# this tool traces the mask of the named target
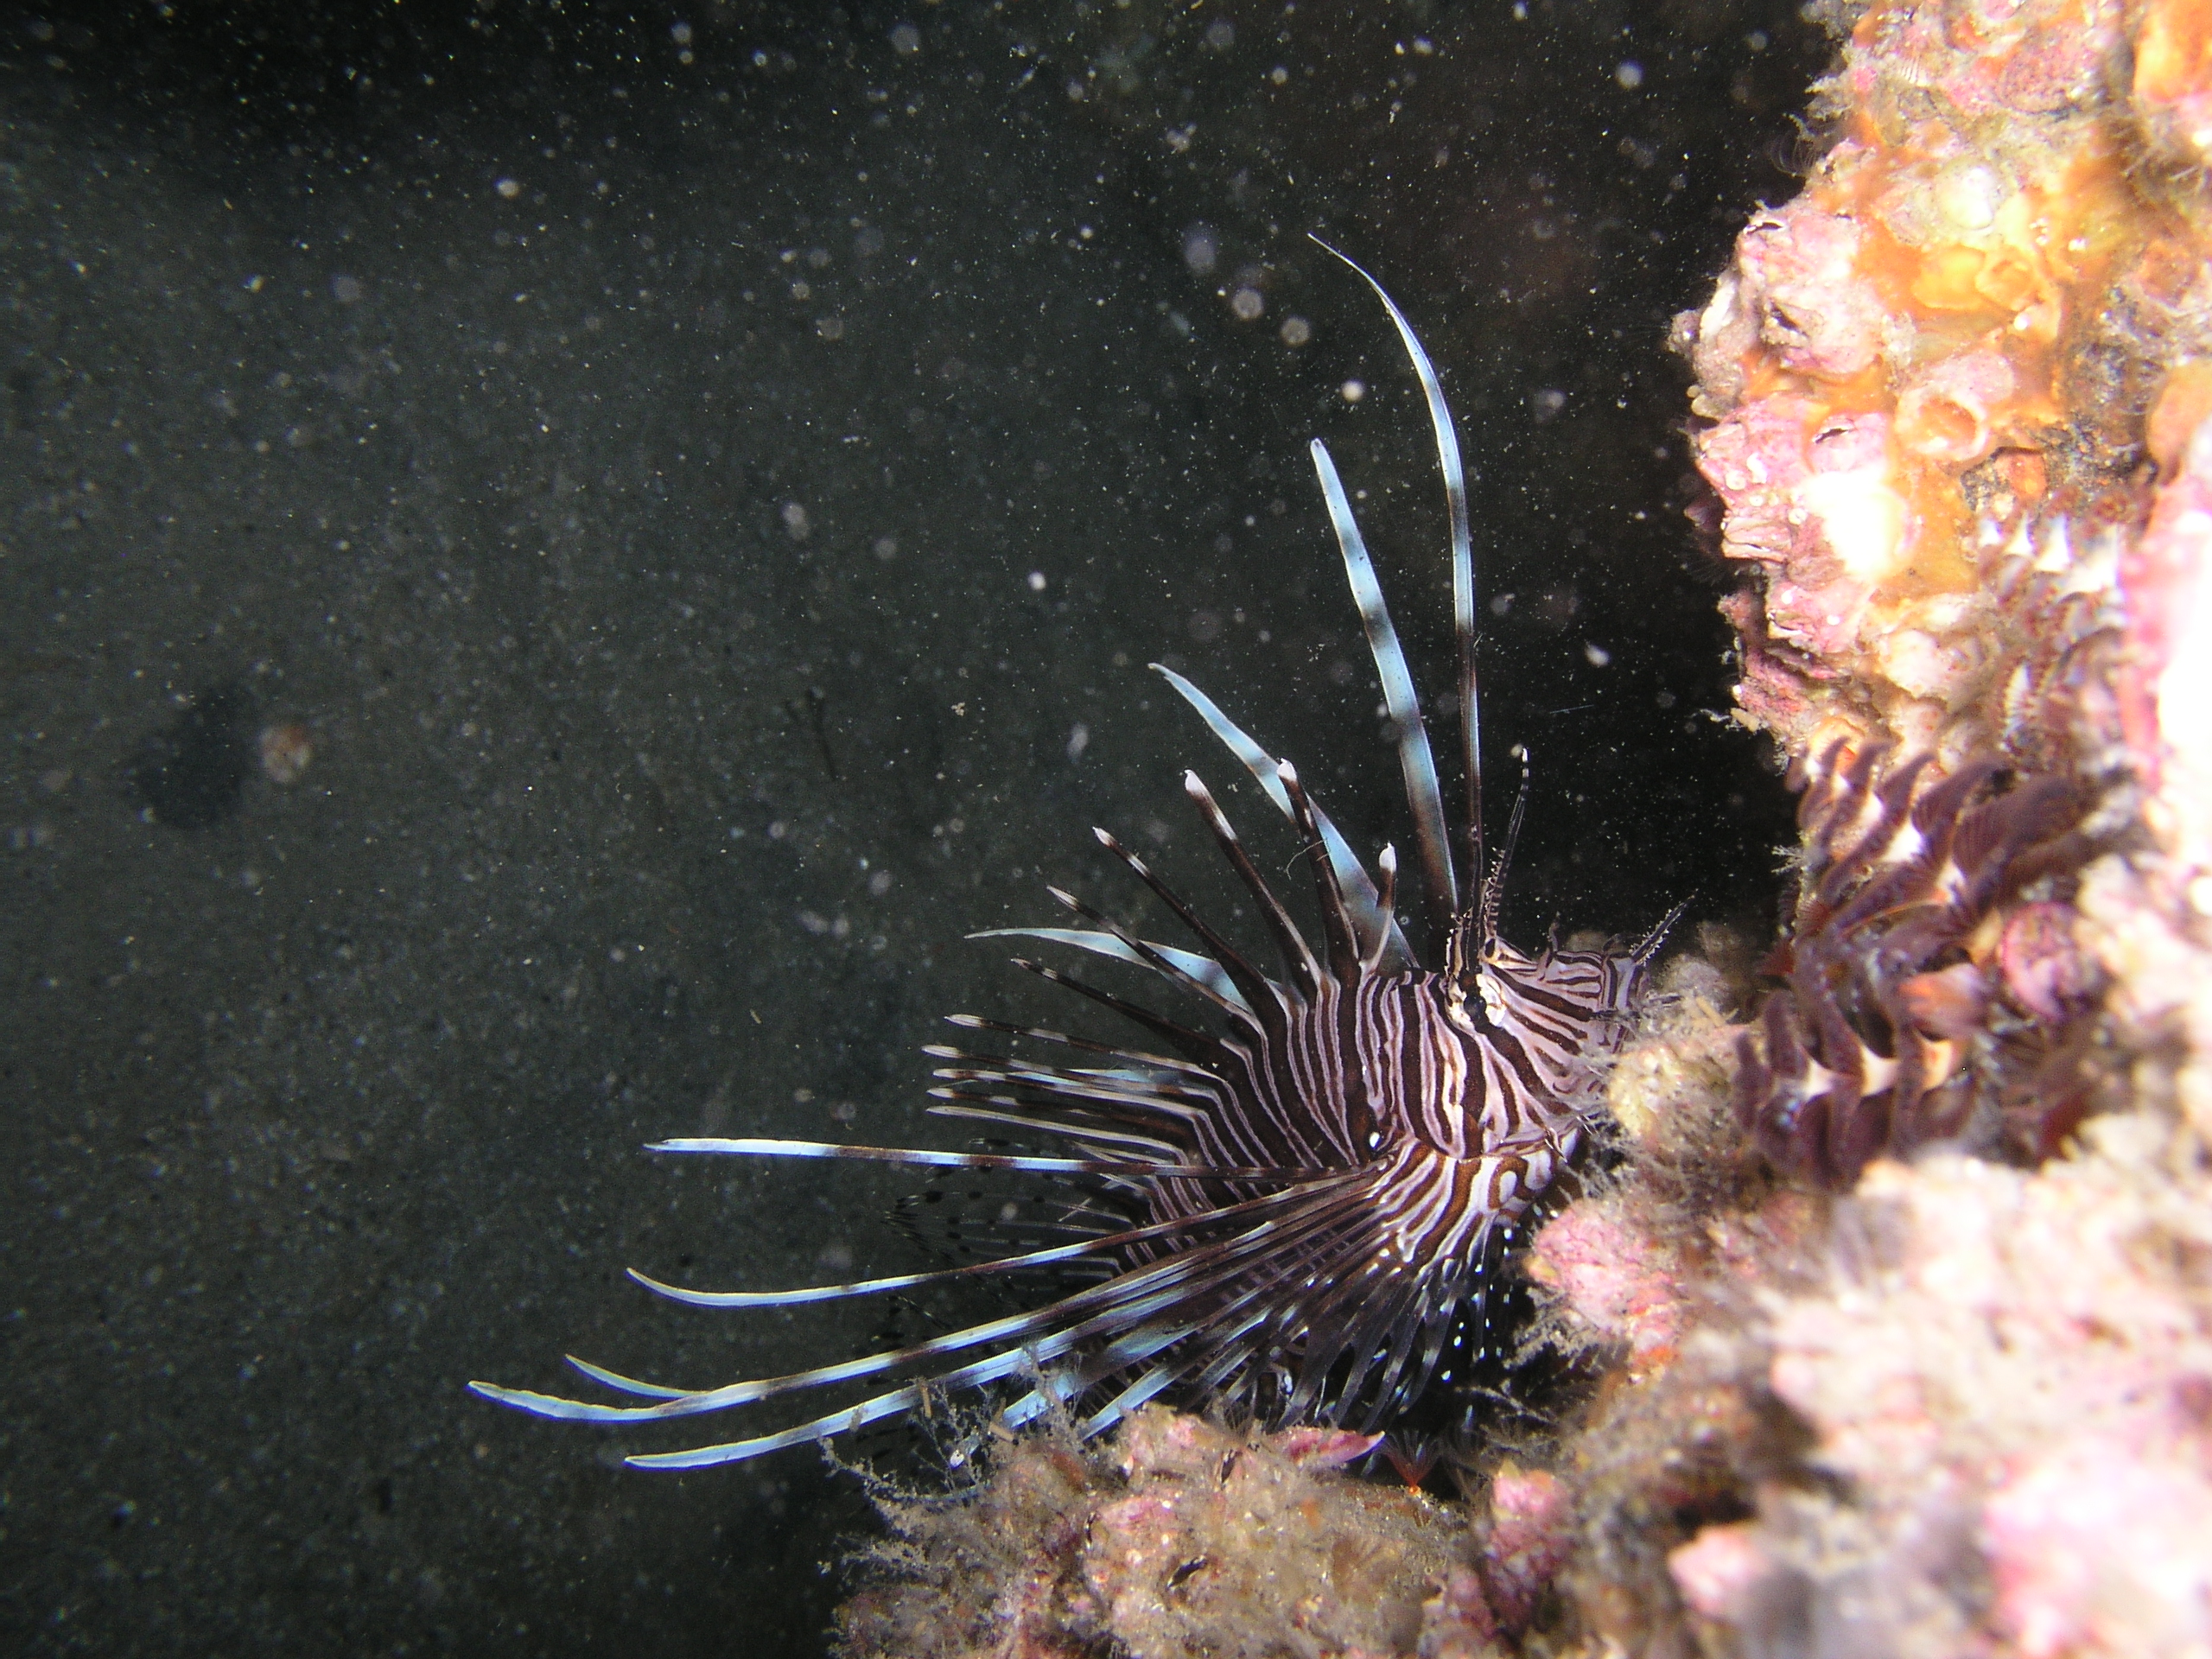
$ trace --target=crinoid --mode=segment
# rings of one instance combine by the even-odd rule
[[[1058,1243],[973,1265],[782,1292],[693,1291],[632,1275],[670,1300],[709,1308],[783,1308],[981,1275],[1049,1274],[1042,1305],[891,1351],[767,1379],[687,1389],[636,1381],[577,1360],[577,1370],[631,1402],[591,1403],[478,1382],[479,1395],[543,1417],[621,1426],[716,1413],[851,1385],[863,1398],[793,1427],[692,1450],[631,1457],[638,1466],[684,1469],[739,1461],[912,1412],[934,1390],[1016,1383],[1003,1420],[1018,1425],[1065,1406],[1094,1434],[1155,1398],[1173,1398],[1275,1427],[1304,1422],[1374,1430],[1491,1344],[1485,1300],[1501,1245],[1568,1160],[1604,1099],[1604,1075],[1670,916],[1630,949],[1519,951],[1497,925],[1512,830],[1495,868],[1484,874],[1471,544],[1459,448],[1436,374],[1407,320],[1372,277],[1352,265],[1386,306],[1425,394],[1448,501],[1465,819],[1455,849],[1414,683],[1338,469],[1318,438],[1310,449],[1394,724],[1413,824],[1430,962],[1421,966],[1395,915],[1398,857],[1386,845],[1371,875],[1298,778],[1182,677],[1159,669],[1294,827],[1314,878],[1318,944],[1273,893],[1205,785],[1186,772],[1184,789],[1255,905],[1281,963],[1271,974],[1185,903],[1141,860],[1104,830],[1098,836],[1193,937],[1196,950],[1144,940],[1068,893],[1052,890],[1081,926],[1014,931],[1147,969],[1204,1012],[1204,1021],[1160,1014],[1035,961],[1019,965],[1115,1014],[1143,1034],[1139,1047],[964,1014],[950,1023],[1068,1057],[1043,1061],[940,1048],[937,1114],[1065,1142],[1069,1156],[918,1150],[753,1139],[671,1139],[651,1149],[680,1154],[872,1160],[922,1167],[1038,1173],[1063,1182]]]
[[[2064,1077],[2037,1074],[2068,1064],[2067,1029],[2092,1001],[2088,971],[2070,944],[2069,882],[2084,860],[2081,792],[2060,778],[2013,774],[1995,756],[1981,756],[1930,782],[1931,754],[1897,761],[1888,746],[1869,743],[1853,751],[1840,740],[1793,769],[1804,842],[1796,924],[1767,966],[1787,983],[1764,1002],[1758,1035],[1739,1035],[1735,1103],[1739,1121],[1777,1166],[1825,1185],[1847,1187],[1875,1155],[1907,1154],[1939,1141],[2042,1156],[2082,1112]],[[2031,1083],[2023,1103],[2008,1110],[2007,1095]]]

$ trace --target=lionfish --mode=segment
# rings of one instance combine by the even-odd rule
[[[636,1467],[690,1469],[742,1461],[928,1408],[938,1394],[1011,1382],[1025,1389],[999,1415],[1010,1427],[1065,1413],[1087,1439],[1162,1395],[1273,1427],[1306,1422],[1374,1433],[1490,1346],[1489,1294],[1507,1239],[1571,1159],[1603,1103],[1605,1065],[1623,1043],[1649,965],[1681,907],[1630,949],[1518,950],[1499,933],[1501,898],[1527,795],[1526,772],[1496,865],[1484,873],[1473,564],[1465,480],[1452,417],[1433,367],[1403,313],[1363,268],[1321,244],[1366,282],[1388,311],[1426,398],[1448,508],[1465,822],[1454,849],[1427,728],[1400,640],[1338,469],[1319,438],[1309,449],[1378,674],[1410,807],[1429,962],[1423,967],[1396,915],[1398,854],[1384,845],[1371,875],[1287,761],[1271,755],[1187,678],[1154,664],[1289,823],[1314,877],[1319,942],[1285,909],[1206,785],[1186,772],[1183,788],[1255,906],[1281,964],[1271,973],[1202,916],[1111,833],[1094,833],[1194,938],[1196,950],[1146,940],[1068,892],[1049,889],[1082,927],[999,930],[1144,968],[1206,1012],[1204,1021],[1168,1016],[1032,959],[1015,964],[1116,1014],[1154,1046],[1135,1046],[964,1014],[954,1027],[1041,1046],[1067,1058],[1046,1061],[938,1047],[934,1114],[1061,1140],[1071,1157],[883,1147],[772,1139],[679,1138],[652,1143],[652,1152],[758,1158],[858,1159],[916,1167],[1034,1173],[1058,1183],[1048,1245],[967,1265],[783,1291],[702,1291],[630,1275],[670,1300],[709,1308],[784,1308],[1017,1272],[1051,1270],[1055,1294],[1042,1305],[885,1351],[783,1376],[690,1389],[636,1380],[571,1357],[577,1371],[633,1404],[594,1403],[474,1382],[477,1395],[543,1418],[626,1426],[717,1413],[851,1383],[880,1391],[791,1427],[690,1450],[630,1456]]]

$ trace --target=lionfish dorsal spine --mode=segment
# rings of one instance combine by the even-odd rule
[[[1429,416],[1446,499],[1452,585],[1459,722],[1464,795],[1465,871],[1471,893],[1483,881],[1484,860],[1483,780],[1478,665],[1477,594],[1466,474],[1453,421],[1435,367],[1404,313],[1375,276],[1350,257],[1319,237],[1310,238],[1358,276],[1384,307],[1414,370]],[[1491,918],[1478,914],[1475,924],[1484,931],[1476,945],[1487,944]]]
[[[1414,957],[1392,910],[1341,833],[1317,803],[1314,810],[1327,852],[1330,867],[1370,952],[1381,952],[1377,959],[1387,970],[1411,966]],[[1296,812],[1279,777],[1279,762],[1223,712],[1207,694],[1178,672],[1157,663],[1149,665],[1196,711],[1216,738],[1236,757],[1287,821],[1296,823]]]
[[[1396,730],[1399,760],[1414,823],[1415,845],[1428,914],[1432,949],[1443,941],[1459,910],[1438,777],[1416,690],[1370,557],[1338,474],[1325,444],[1317,437],[1309,446],[1351,588],[1382,684],[1385,707]]]

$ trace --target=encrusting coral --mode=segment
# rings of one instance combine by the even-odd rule
[[[1737,720],[1773,740],[1802,798],[1796,893],[1758,996],[1720,940],[1670,967],[1662,999],[1611,1075],[1611,1146],[1522,1260],[1543,1310],[1533,1340],[1573,1356],[1583,1386],[1521,1468],[1476,1455],[1465,1507],[1356,1479],[1329,1466],[1365,1453],[1361,1437],[1247,1434],[1149,1410],[1104,1454],[1046,1440],[1003,1445],[987,1484],[963,1504],[893,1507],[894,1573],[849,1608],[842,1630],[853,1654],[1298,1653],[2076,1656],[2212,1654],[2212,0],[1884,0],[1834,12],[1846,48],[1815,107],[1833,142],[1796,200],[1753,216],[1709,304],[1677,321],[1719,551],[1749,578],[1722,606],[1738,632]]]

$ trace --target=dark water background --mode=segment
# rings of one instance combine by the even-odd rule
[[[820,1569],[861,1511],[809,1454],[683,1478],[622,1471],[602,1437],[506,1415],[462,1394],[466,1378],[556,1384],[562,1351],[695,1383],[850,1355],[885,1316],[715,1316],[655,1305],[620,1269],[755,1287],[914,1262],[876,1217],[897,1184],[809,1167],[675,1168],[638,1150],[655,1135],[721,1131],[958,1143],[916,1112],[937,1014],[961,1007],[1065,1016],[968,929],[1055,918],[1046,879],[1145,914],[1087,828],[1115,826],[1200,896],[1225,892],[1175,783],[1185,763],[1226,788],[1236,769],[1142,665],[1178,665],[1293,758],[1360,845],[1406,834],[1371,679],[1302,446],[1321,433],[1365,503],[1401,622],[1433,688],[1449,651],[1441,512],[1418,397],[1378,308],[1303,236],[1324,229],[1391,284],[1440,365],[1473,463],[1485,595],[1489,734],[1534,749],[1538,781],[1508,927],[1641,929],[1691,888],[1700,916],[1764,925],[1786,804],[1750,742],[1700,713],[1726,706],[1718,574],[1684,524],[1683,373],[1662,349],[1669,312],[1699,300],[1750,204],[1789,194],[1790,119],[1825,47],[1787,5],[1079,3],[605,9],[479,4],[10,9],[0,39],[0,1643],[11,1653],[812,1653],[836,1587]],[[315,753],[289,785],[261,766],[257,734],[297,723]],[[1262,833],[1249,785],[1227,804]]]

